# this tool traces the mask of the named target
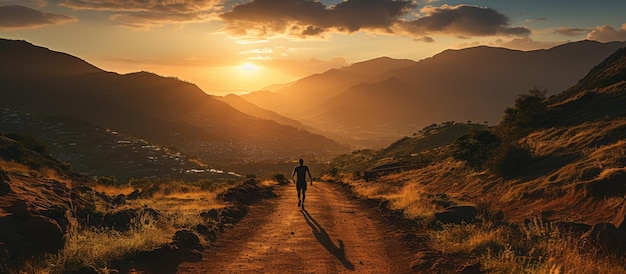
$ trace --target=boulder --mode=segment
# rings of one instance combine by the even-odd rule
[[[176,232],[173,238],[174,241],[179,247],[184,248],[196,248],[200,246],[200,240],[198,236],[193,232],[189,230],[181,230]]]
[[[589,232],[583,235],[583,239],[584,239],[595,248],[598,248],[602,251],[620,256],[626,255],[626,232],[623,231],[617,228],[612,224],[608,223],[600,223],[594,225]]]
[[[8,209],[8,212],[12,213],[13,216],[19,219],[28,219],[32,217],[33,213],[31,212],[29,204],[24,200],[18,200],[12,204]]]
[[[127,201],[128,200],[135,200],[139,198],[141,193],[140,192],[138,189],[136,189],[131,193],[126,196]]]
[[[435,222],[439,222],[445,224],[454,224],[469,223],[473,223],[477,221],[476,217],[478,212],[476,208],[472,206],[456,206],[454,207],[448,207],[444,212],[435,213]]]
[[[122,194],[118,194],[111,202],[111,204],[115,206],[119,205],[123,205],[126,204],[126,196]]]
[[[38,246],[39,250],[51,253],[51,252],[55,252],[62,248],[64,244],[64,234],[57,222],[53,219],[40,215],[35,215],[22,224],[22,226],[19,232],[24,238],[26,240]]]
[[[212,209],[210,210],[201,212],[200,215],[201,217],[206,218],[213,220],[218,220],[219,212],[217,209]]]
[[[111,228],[122,231],[130,229],[131,224],[135,221],[138,215],[136,211],[129,209],[125,209],[118,211],[110,212],[104,215],[104,221],[103,226]]]

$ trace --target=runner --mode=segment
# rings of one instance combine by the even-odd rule
[[[311,186],[312,184],[312,178],[308,167],[304,165],[303,166],[304,160],[299,158],[299,165],[294,170],[292,174],[292,180],[296,185],[297,192],[298,196],[298,206],[301,210],[305,210],[304,204],[305,198],[305,194],[307,189],[306,180],[306,174],[310,175],[309,176]],[[298,180],[294,180],[294,176],[296,176]]]

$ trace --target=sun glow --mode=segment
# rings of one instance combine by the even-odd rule
[[[251,73],[255,72],[259,70],[259,66],[255,65],[254,63],[246,62],[239,66],[238,69],[242,72],[247,73]]]

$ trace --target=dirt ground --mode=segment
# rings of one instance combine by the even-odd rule
[[[228,231],[220,235],[215,243],[203,253],[203,261],[181,264],[178,268],[178,273],[340,273],[344,272],[367,273],[411,273],[411,262],[414,255],[402,241],[403,233],[383,223],[375,208],[365,206],[363,202],[357,199],[351,199],[350,194],[334,183],[314,182],[313,186],[308,186],[305,210],[300,210],[297,205],[297,196],[294,184],[276,187],[277,198],[267,200],[252,206],[246,217]]]

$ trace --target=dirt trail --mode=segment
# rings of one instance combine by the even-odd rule
[[[315,182],[307,191],[306,211],[300,211],[297,206],[297,197],[294,185],[280,186],[275,189],[278,198],[264,201],[251,207],[246,217],[230,230],[219,236],[218,241],[203,253],[203,261],[179,265],[178,273],[248,273],[252,272],[265,273],[334,273],[346,272],[367,273],[410,273],[411,252],[398,242],[399,235],[394,231],[380,222],[373,209],[367,207],[357,200],[351,199],[335,183]]]

